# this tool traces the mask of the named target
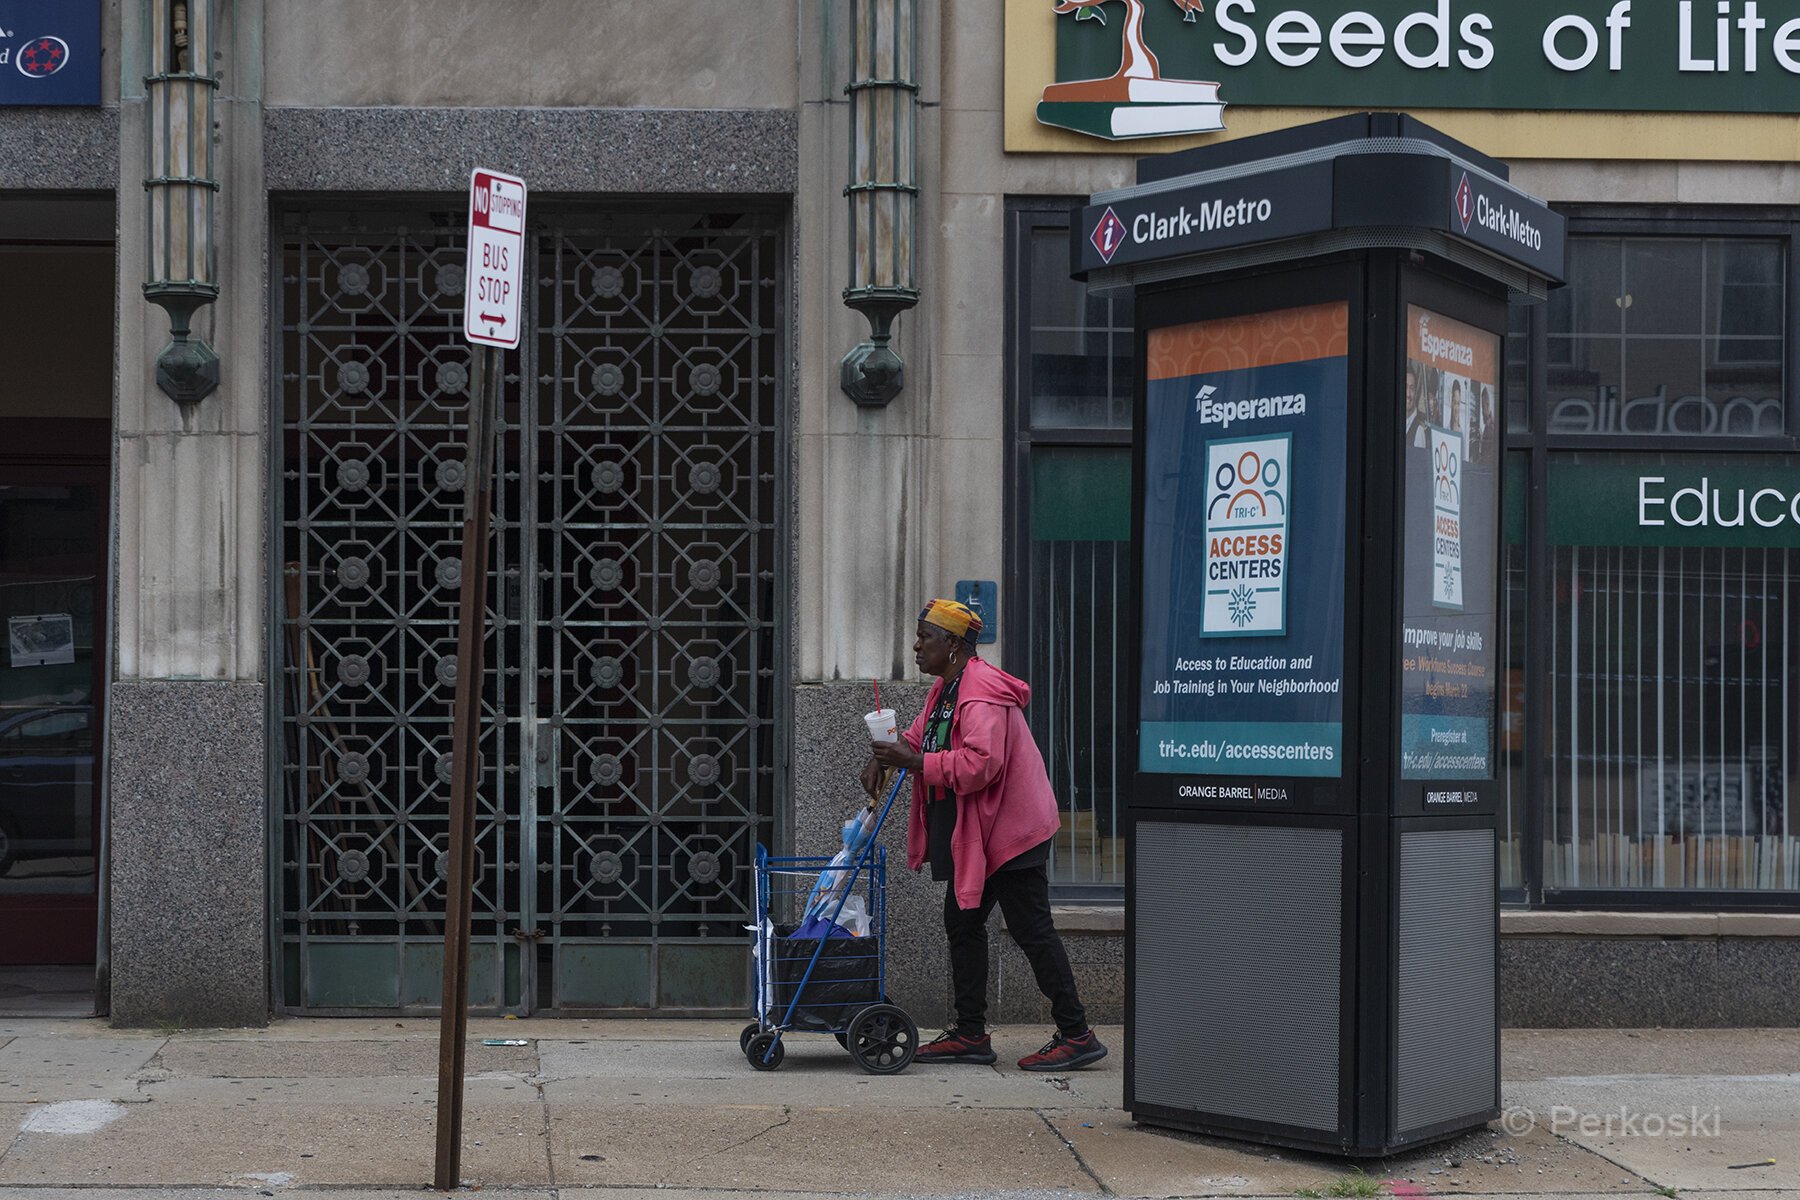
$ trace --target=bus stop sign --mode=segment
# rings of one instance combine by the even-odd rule
[[[522,179],[479,167],[471,175],[465,285],[465,336],[473,343],[507,349],[517,348],[520,338],[520,302],[527,187]]]

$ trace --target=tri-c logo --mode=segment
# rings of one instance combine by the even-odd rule
[[[1204,584],[1201,636],[1280,635],[1285,631],[1285,601],[1289,562],[1292,433],[1216,440],[1206,443],[1206,492]]]
[[[20,73],[29,78],[44,78],[57,74],[66,64],[69,57],[69,45],[61,38],[47,35],[28,39],[17,51],[15,63]]]
[[[1433,454],[1433,471],[1437,502],[1441,505],[1460,509],[1460,474],[1461,456],[1454,435],[1446,434],[1435,439]]]
[[[1453,208],[1463,233],[1467,234],[1474,216],[1475,206],[1472,187],[1466,170],[1462,175],[1453,197]]]
[[[1109,264],[1125,240],[1126,228],[1110,206],[1100,219],[1091,235],[1090,240],[1100,255],[1104,263]]]

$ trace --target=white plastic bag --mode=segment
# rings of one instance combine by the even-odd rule
[[[759,1022],[765,1021],[768,999],[771,994],[770,966],[763,953],[765,946],[772,946],[774,934],[772,921],[764,919],[760,932],[755,924],[743,927],[753,934],[752,943],[753,974],[758,984],[754,999],[754,1014]]]
[[[806,919],[822,916],[829,918],[836,908],[838,898],[849,885],[853,874],[861,874],[854,869],[865,853],[877,826],[878,818],[874,808],[866,808],[846,818],[841,829],[842,849],[832,858],[827,868],[823,870],[810,896],[804,915]]]
[[[804,913],[804,919],[809,920],[821,916],[829,918],[835,909],[839,898],[848,886],[852,872],[850,851],[846,849],[839,851],[821,873],[815,885]]]
[[[859,893],[853,893],[846,898],[835,924],[857,937],[867,937],[871,931],[872,922],[864,896]]]

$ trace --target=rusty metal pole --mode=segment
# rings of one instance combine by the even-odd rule
[[[501,350],[483,347],[474,353],[467,445],[458,642],[455,682],[452,754],[453,766],[446,894],[434,1188],[444,1192],[459,1185],[467,1032],[468,965],[472,907],[476,800],[480,775],[480,740],[494,453],[494,425],[501,380]]]

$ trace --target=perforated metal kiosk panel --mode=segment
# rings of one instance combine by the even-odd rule
[[[1138,896],[1157,896],[1170,913],[1137,912],[1134,923],[1134,1097],[1141,1103],[1326,1131],[1338,1129],[1343,836],[1337,830],[1141,821],[1134,828]]]
[[[1496,1005],[1495,834],[1491,828],[1411,830],[1402,833],[1399,865],[1396,1084],[1396,1133],[1400,1135],[1494,1108],[1497,1103]]]

